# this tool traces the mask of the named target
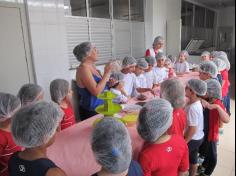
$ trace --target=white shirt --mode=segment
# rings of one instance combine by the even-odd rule
[[[177,64],[176,62],[174,68],[176,72],[189,72],[189,63],[186,61],[182,62],[184,63],[177,62]]]
[[[197,127],[197,130],[195,134],[193,135],[192,140],[199,140],[203,138],[204,134],[203,130],[204,122],[203,117],[204,119],[203,112],[203,108],[201,103],[199,99],[198,101],[197,101],[186,107],[187,117],[187,126],[193,126]]]
[[[113,88],[111,88],[110,91],[116,95],[117,95],[117,97],[113,99],[113,103],[121,104],[122,103],[126,103],[128,100],[129,99],[118,90]]]
[[[136,77],[134,73],[127,73],[129,74],[124,74],[124,88],[128,96],[132,96],[131,95],[133,91],[134,86],[136,79]]]
[[[146,78],[147,88],[153,88],[153,84],[157,84],[157,82],[158,84],[157,79],[155,75],[153,70],[152,70],[148,72],[143,73],[145,74],[144,75]]]
[[[142,74],[138,75],[140,76],[135,76],[135,80],[133,90],[131,96],[134,97],[138,95],[139,94],[136,89],[139,88],[147,88],[147,86],[146,77]]]
[[[163,82],[164,80],[168,79],[168,69],[164,68],[166,67],[159,68],[161,67],[155,67],[153,70],[156,78],[156,82],[159,83]]]

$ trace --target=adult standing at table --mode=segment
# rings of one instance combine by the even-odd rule
[[[73,51],[73,53],[77,59],[81,64],[80,65],[77,69],[76,75],[77,89],[80,96],[79,109],[79,115],[81,120],[84,120],[97,114],[95,111],[95,108],[100,105],[103,104],[103,100],[97,99],[97,95],[101,93],[105,90],[107,90],[107,86],[106,86],[108,79],[109,81],[111,70],[112,72],[112,66],[111,64],[107,64],[104,69],[104,73],[102,76],[100,73],[96,68],[95,63],[98,59],[98,51],[95,46],[94,46],[89,42],[83,42],[75,47]]]
[[[162,36],[158,36],[154,39],[153,43],[153,47],[149,49],[146,50],[145,57],[150,57],[150,56],[155,58],[156,55],[160,52],[162,52],[162,50],[164,43],[164,38]]]

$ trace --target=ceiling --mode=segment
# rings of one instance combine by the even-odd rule
[[[205,5],[212,8],[216,8],[217,9],[231,6],[235,6],[235,0],[194,0],[197,2]]]

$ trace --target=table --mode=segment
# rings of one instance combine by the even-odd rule
[[[93,122],[98,118],[102,117],[101,115],[97,115],[93,117],[81,122],[58,133],[54,144],[48,148],[48,157],[57,164],[56,165],[64,170],[68,176],[89,176],[100,170],[100,166],[96,163],[90,144],[90,140],[91,134],[93,127]],[[144,142],[138,134],[135,126],[127,127],[130,134],[132,140],[133,154],[134,159],[138,159],[138,155],[141,150],[143,146]],[[185,84],[189,79],[194,78],[199,79],[199,72],[191,72],[181,76],[178,78]],[[134,104],[138,101],[134,98],[129,101],[130,104]],[[149,94],[149,98],[154,97]]]

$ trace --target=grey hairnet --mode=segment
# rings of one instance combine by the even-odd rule
[[[137,62],[135,58],[131,56],[127,56],[123,59],[122,64],[122,68],[125,68],[131,66],[135,66]]]
[[[212,51],[210,54],[211,57],[214,58],[217,56],[218,52],[219,51]]]
[[[146,103],[141,110],[138,119],[138,124],[137,129],[140,136],[146,141],[150,142],[154,142],[168,130],[172,123],[172,117],[173,109],[168,101],[164,99],[155,99],[157,100],[152,100]]]
[[[217,80],[213,79],[208,79],[210,80],[206,80],[207,86],[207,94],[208,98],[211,98],[220,99],[221,101],[222,97],[222,88],[220,84]]]
[[[188,51],[184,50],[183,50],[179,53],[179,57],[182,53],[184,55],[187,60],[189,58],[189,54]]]
[[[2,122],[12,117],[16,111],[20,109],[21,105],[20,99],[17,97],[13,95],[6,93],[1,93],[0,91],[0,122]]]
[[[169,58],[173,64],[176,62],[176,57],[172,55],[168,55],[167,58]]]
[[[153,45],[160,44],[158,43],[163,43],[164,42],[164,38],[162,36],[158,36],[154,39],[153,44]]]
[[[215,63],[211,61],[204,61],[202,62],[201,62],[200,66],[199,71],[204,73],[208,73],[210,74],[212,78],[216,78],[218,73],[218,69]]]
[[[32,148],[41,146],[48,143],[55,133],[58,126],[61,121],[64,114],[58,105],[54,103],[50,103],[42,101],[31,104],[30,104],[30,105],[26,106],[21,109],[13,116],[11,129],[14,140],[18,145],[27,148]]]
[[[62,100],[66,97],[69,91],[69,85],[68,81],[67,81],[63,79],[57,79],[53,80],[50,84],[50,89],[51,99],[55,102],[59,104],[60,104]]]
[[[172,65],[172,63],[170,59],[168,57],[165,61],[165,64],[169,64]]]
[[[29,105],[27,104],[33,103],[43,94],[43,90],[42,87],[36,84],[26,84],[22,86],[19,91],[17,96],[20,98],[22,106]]]
[[[199,96],[205,96],[207,91],[207,86],[206,82],[198,79],[191,79],[187,82],[187,86],[195,93]]]
[[[78,45],[73,49],[73,53],[76,58],[79,62],[82,62],[90,53],[92,49],[92,45],[91,42],[84,42]]]
[[[148,64],[152,66],[155,66],[156,64],[156,59],[154,57],[150,56],[148,57],[145,58],[145,59]]]
[[[144,58],[140,59],[137,60],[137,65],[136,66],[142,69],[147,69],[148,68],[148,64]]]
[[[111,78],[112,78],[117,81],[120,82],[118,81],[123,81],[124,79],[124,74],[121,72],[113,72],[110,77]]]
[[[226,53],[222,51],[221,51],[217,53],[215,57],[216,58],[218,58],[222,60],[226,63],[226,69],[229,70],[230,70],[231,65],[228,59],[228,57]]]
[[[132,155],[132,151],[131,140],[128,131],[123,123],[111,117],[105,117],[107,118],[103,118],[100,122],[98,122],[96,126],[92,133],[92,137],[91,141],[92,149],[94,153],[96,159],[99,164],[108,171],[114,174],[122,173],[128,169],[131,161]]]
[[[217,67],[219,72],[225,70],[226,68],[226,63],[222,60],[218,58],[214,58],[213,62],[215,63]]]
[[[156,58],[157,62],[159,59],[163,59],[166,60],[166,57],[164,53],[163,52],[159,52],[156,56]]]
[[[176,109],[177,108],[182,108],[184,106],[185,102],[185,88],[183,84],[180,80],[176,79],[168,79],[161,83],[161,87],[160,85],[161,91],[161,97],[167,100],[171,103],[172,107]]]
[[[210,56],[210,52],[206,51],[202,52],[201,56]]]

